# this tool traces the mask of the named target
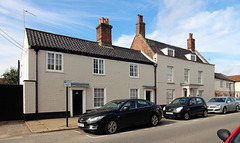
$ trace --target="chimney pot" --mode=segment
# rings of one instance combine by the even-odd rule
[[[136,35],[137,35],[141,34],[145,39],[145,23],[143,21],[143,16],[139,14],[138,15],[138,22],[136,24]]]
[[[189,39],[187,39],[187,46],[188,50],[195,51],[195,39],[193,39],[193,33],[189,33]]]
[[[106,19],[103,17],[102,16],[100,20],[99,18],[99,24],[96,28],[97,32],[97,43],[98,41],[100,45],[106,46],[110,46],[110,47],[112,46],[111,33],[112,26],[110,25],[109,24],[109,19]]]

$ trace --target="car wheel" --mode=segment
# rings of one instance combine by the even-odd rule
[[[152,126],[156,126],[159,122],[159,119],[157,115],[152,115],[151,118],[151,124]]]
[[[105,128],[106,133],[108,133],[112,134],[116,132],[118,127],[117,122],[114,120],[110,120],[106,123]]]
[[[188,120],[190,117],[188,112],[186,112],[183,117],[183,119]]]
[[[207,117],[208,115],[208,114],[207,110],[204,110],[203,115],[203,117]]]
[[[239,110],[239,106],[237,104],[236,109],[235,111],[238,112]]]
[[[221,113],[226,114],[227,112],[227,108],[225,106],[223,109],[223,112]]]

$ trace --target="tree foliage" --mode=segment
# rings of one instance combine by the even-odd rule
[[[3,84],[18,84],[18,70],[16,69],[17,68],[11,67],[9,71],[8,69],[5,73],[4,72],[2,76],[4,77]]]

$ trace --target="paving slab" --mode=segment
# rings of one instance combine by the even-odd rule
[[[16,136],[31,134],[30,130],[28,128],[24,122],[24,121],[19,120],[17,121],[1,121],[0,124],[0,139],[9,137]]]
[[[36,120],[30,121],[26,121],[26,124],[29,129],[32,133],[38,133],[47,132],[58,131],[63,130],[76,129],[78,128],[77,121],[78,121],[78,117],[71,117],[69,118],[68,119],[68,127],[66,127],[66,118],[49,119]]]

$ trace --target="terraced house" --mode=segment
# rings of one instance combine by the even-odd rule
[[[97,42],[85,40],[27,28],[25,30],[24,48],[22,54],[20,80],[23,85],[24,112],[25,120],[33,119],[36,117],[40,118],[57,117],[65,116],[66,104],[66,89],[63,82],[67,80],[71,81],[71,86],[68,91],[69,95],[68,104],[69,114],[73,116],[81,114],[90,109],[98,108],[110,100],[128,98],[140,98],[149,100],[158,104],[165,105],[175,97],[186,96],[201,96],[208,99],[214,95],[214,65],[209,64],[195,49],[194,39],[190,38],[190,45],[188,49],[180,48],[145,38],[145,24],[141,15],[138,15],[138,21],[136,27],[136,35],[130,49],[112,45],[111,34],[112,27],[109,23],[108,19],[102,18],[99,20],[99,24],[96,28],[97,34]]]
[[[157,94],[157,103],[162,105],[167,104],[175,98],[178,97],[196,96],[200,96],[207,100],[213,96],[214,96],[214,65],[210,64],[195,48],[195,40],[192,33],[189,34],[189,39],[187,39],[187,48],[182,48],[174,46],[160,42],[149,39],[145,37],[145,24],[143,21],[143,16],[138,15],[138,21],[136,25],[136,35],[131,46],[131,49],[139,50],[144,52],[152,61],[157,64],[156,84]]]

